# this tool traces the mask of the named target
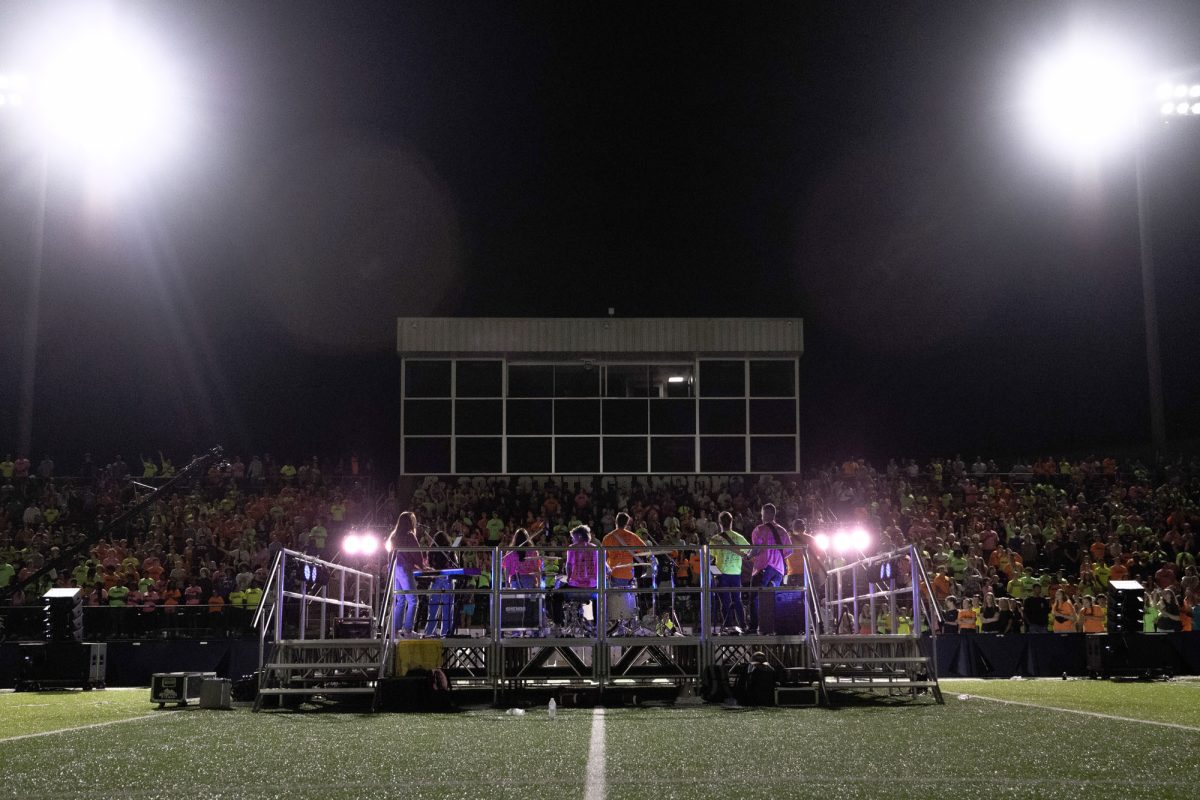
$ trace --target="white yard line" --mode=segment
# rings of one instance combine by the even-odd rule
[[[588,755],[586,779],[585,800],[604,800],[606,789],[606,770],[604,708],[598,707],[594,709]]]
[[[72,727],[0,738],[0,744],[21,740],[77,731],[156,718],[162,719],[168,716],[174,716],[174,712],[160,712],[134,717],[88,724]]]
[[[1113,715],[1074,709],[1042,705],[1031,703],[999,699],[976,694],[965,694],[968,698],[1042,710],[1058,711],[1096,718],[1118,721],[1130,722],[1157,726],[1195,732],[1200,732],[1200,727]]]

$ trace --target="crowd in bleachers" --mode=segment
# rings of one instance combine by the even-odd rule
[[[371,464],[355,455],[338,462],[275,460],[270,455],[216,460],[180,481],[115,530],[111,526],[124,512],[135,507],[153,488],[174,477],[181,468],[160,454],[155,458],[140,458],[135,471],[119,456],[100,466],[86,455],[73,475],[59,478],[48,456],[32,474],[22,459],[0,461],[0,606],[27,606],[39,603],[42,592],[52,587],[79,587],[87,606],[136,610],[140,613],[111,615],[110,633],[135,636],[152,614],[161,623],[163,614],[178,611],[178,619],[195,626],[198,611],[220,616],[222,629],[246,617],[228,611],[253,609],[259,603],[270,563],[281,546],[322,552],[342,528],[378,513],[394,516],[399,505],[371,489]]]
[[[426,478],[413,492],[411,505],[429,528],[463,536],[466,544],[508,544],[516,528],[525,527],[537,541],[564,548],[571,528],[584,523],[599,533],[612,530],[617,511],[628,510],[638,535],[659,545],[679,546],[681,552],[713,539],[721,510],[733,513],[735,531],[748,532],[757,524],[760,505],[769,502],[781,509],[779,520],[804,519],[809,531],[855,524],[875,533],[877,549],[917,545],[948,632],[1100,631],[1105,629],[1107,593],[1111,580],[1135,580],[1147,587],[1146,630],[1192,630],[1200,599],[1195,530],[1200,524],[1200,460],[1177,460],[1151,469],[1139,463],[1119,465],[1113,458],[1068,461],[1049,458],[1001,467],[993,462],[955,457],[924,463],[891,461],[881,470],[857,458],[816,470],[803,478],[690,476],[576,479]],[[699,567],[695,559],[679,559],[678,581],[696,585]],[[858,620],[859,628],[868,629],[870,620]]]
[[[700,567],[694,549],[714,536],[720,511],[732,513],[734,530],[747,533],[757,524],[760,505],[769,502],[780,508],[779,521],[806,520],[810,531],[838,525],[859,525],[874,533],[876,549],[916,544],[949,630],[995,632],[1101,629],[1105,593],[1112,579],[1140,580],[1151,594],[1146,616],[1151,630],[1192,630],[1199,600],[1196,529],[1200,522],[1200,462],[1179,460],[1152,468],[1105,459],[1045,460],[1004,466],[978,459],[891,462],[881,469],[855,458],[798,476],[661,476],[569,478],[428,477],[407,487],[403,493],[372,491],[369,462],[283,462],[266,457],[215,463],[157,501],[110,537],[105,528],[152,486],[182,469],[160,455],[127,464],[120,456],[101,466],[87,456],[71,478],[60,478],[50,457],[37,465],[6,457],[0,466],[0,605],[33,604],[49,586],[78,586],[91,606],[137,608],[147,611],[181,607],[217,612],[232,607],[253,608],[259,601],[268,566],[281,546],[330,554],[341,530],[370,516],[378,525],[392,522],[403,507],[413,508],[429,533],[443,531],[467,545],[507,545],[522,527],[540,544],[566,547],[570,529],[585,523],[599,534],[614,529],[617,511],[628,511],[635,531],[657,544],[678,547],[678,581],[695,584]],[[34,585],[13,589],[40,575]]]

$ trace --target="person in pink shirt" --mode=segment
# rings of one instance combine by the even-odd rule
[[[781,525],[775,522],[776,508],[773,504],[767,503],[761,508],[762,523],[754,528],[751,537],[752,548],[750,552],[752,563],[751,587],[779,587],[786,572],[785,559],[793,553],[791,548],[779,549],[779,545],[790,545],[791,538],[787,530]],[[757,632],[759,624],[759,601],[761,592],[752,592],[749,628],[753,632]]]
[[[560,581],[565,580],[566,591],[557,591],[553,594],[552,605],[552,614],[556,623],[560,625],[564,622],[563,607],[564,601],[581,602],[595,602],[599,569],[602,562],[599,556],[599,549],[592,539],[591,529],[584,525],[579,525],[570,532],[571,543],[567,550],[564,569],[559,577]]]
[[[518,548],[528,548],[532,546],[532,540],[525,528],[518,528],[514,534],[509,546],[515,548],[504,555],[501,563],[505,581],[509,586],[516,588],[534,588],[539,584],[542,571],[542,561],[537,550],[514,549]]]

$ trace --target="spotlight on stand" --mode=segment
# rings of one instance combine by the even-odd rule
[[[371,557],[377,553],[381,545],[379,538],[372,533],[362,533],[353,530],[342,539],[342,550],[346,555],[355,556]]]
[[[813,538],[816,545],[821,551],[828,551],[831,547],[831,541],[829,535],[823,532],[821,533],[816,533]]]

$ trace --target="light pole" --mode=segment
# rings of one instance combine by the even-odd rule
[[[1151,441],[1155,457],[1166,451],[1166,433],[1153,254],[1150,205],[1148,195],[1146,128],[1153,99],[1148,82],[1140,77],[1141,71],[1125,52],[1100,39],[1077,37],[1058,53],[1042,62],[1033,74],[1027,99],[1031,119],[1046,144],[1058,147],[1075,160],[1092,166],[1104,157],[1132,146],[1134,156],[1140,262],[1150,415]],[[1158,87],[1159,114],[1166,116],[1200,116],[1200,85],[1170,84]]]
[[[17,440],[17,452],[32,459],[33,418],[35,406],[41,283],[44,263],[47,190],[51,160],[77,169],[97,188],[102,180],[110,191],[114,183],[146,167],[176,145],[182,119],[179,81],[157,47],[141,32],[106,7],[97,6],[92,13],[74,13],[69,19],[46,19],[41,29],[32,33],[26,44],[27,72],[0,71],[0,116],[12,122],[11,128],[38,160],[33,246],[21,356]]]

